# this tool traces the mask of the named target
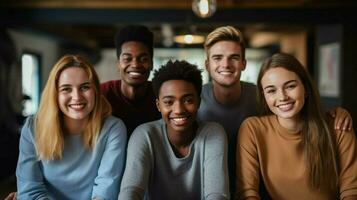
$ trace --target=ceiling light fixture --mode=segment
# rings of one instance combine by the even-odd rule
[[[189,45],[194,44],[200,44],[204,42],[205,38],[204,36],[195,34],[186,34],[182,35],[178,35],[174,37],[174,40],[176,43]]]
[[[216,0],[193,0],[192,5],[192,9],[194,13],[198,16],[202,18],[207,18],[211,16],[215,13],[217,6]]]

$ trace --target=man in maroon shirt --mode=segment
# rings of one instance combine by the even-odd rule
[[[102,83],[101,88],[103,94],[111,104],[113,111],[113,115],[122,119],[127,127],[129,137],[137,126],[143,123],[161,118],[161,116],[155,105],[155,96],[153,92],[151,82],[147,80],[153,67],[153,33],[144,26],[126,26],[117,33],[115,37],[115,41],[117,52],[118,62],[117,66],[119,70],[121,80],[107,81],[109,82]]]

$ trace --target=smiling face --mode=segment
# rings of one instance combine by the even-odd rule
[[[58,82],[58,103],[59,107],[63,114],[66,122],[81,121],[86,121],[94,107],[95,103],[95,94],[94,87],[89,79],[88,75],[84,69],[79,67],[69,67],[61,72]]]
[[[267,104],[270,110],[278,117],[279,121],[292,119],[298,121],[300,112],[304,105],[305,101],[305,90],[303,85],[299,77],[293,72],[289,71],[282,67],[275,67],[277,68],[272,68],[266,71],[261,80],[261,84],[263,89],[264,96]]]
[[[219,41],[210,47],[208,51],[208,60],[206,60],[206,68],[213,80],[213,82],[222,86],[228,87],[233,85],[240,81],[241,72],[245,69],[246,64],[246,60],[242,57],[242,49],[240,45],[236,42],[232,41]]]
[[[156,102],[158,108],[167,126],[167,130],[169,134],[185,133],[189,133],[194,131],[194,125],[196,121],[196,116],[199,105],[199,97],[192,83],[182,80],[170,80],[163,83],[161,87],[159,92],[159,96]]]
[[[148,49],[143,43],[134,41],[129,41],[122,44],[121,49],[121,53],[119,59],[118,67],[120,72],[121,78],[124,83],[132,86],[136,86],[144,84],[147,80],[150,74],[152,67],[152,59]]]

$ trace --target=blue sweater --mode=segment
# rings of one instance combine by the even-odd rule
[[[111,116],[106,119],[101,131],[98,141],[94,149],[90,150],[86,149],[83,143],[80,135],[66,135],[64,148],[62,159],[50,161],[38,160],[36,153],[33,127],[34,125],[34,120],[31,116],[27,119],[21,133],[19,158],[16,171],[17,181],[17,199],[41,199],[45,198],[66,200],[67,199],[76,199],[87,200],[96,197],[102,199],[116,199],[118,195],[125,162],[126,152],[126,144],[127,138],[125,124],[119,119]]]

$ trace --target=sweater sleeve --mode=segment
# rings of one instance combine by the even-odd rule
[[[227,167],[228,160],[227,156],[228,146],[226,135],[224,129],[220,125],[211,123],[208,127],[206,131],[210,131],[206,138],[205,146],[204,169],[204,195],[206,200],[224,200],[229,199],[230,194],[229,189],[228,166]]]
[[[37,157],[34,138],[32,133],[33,121],[32,117],[28,117],[21,132],[20,144],[19,148],[20,152],[16,171],[17,183],[17,199],[21,200],[22,199],[26,200],[29,199],[43,199],[48,198],[48,193],[45,186],[41,164]]]
[[[236,199],[244,199],[248,197],[256,197],[260,198],[259,193],[260,171],[260,166],[258,157],[258,153],[254,136],[257,129],[253,126],[254,122],[254,118],[249,118],[243,122],[241,126],[238,134],[237,143],[237,152],[236,156],[237,168],[236,174],[237,178],[237,182],[236,186],[237,188]]]
[[[116,122],[110,124],[109,128],[103,126],[103,131],[107,131],[100,134],[108,134],[108,138],[107,138],[104,152],[101,159],[97,177],[95,178],[94,183],[92,194],[92,198],[96,197],[103,200],[106,199],[117,199],[121,181],[121,180],[124,169],[125,160],[126,152],[126,143],[127,139],[126,130],[124,123],[120,120],[115,118],[110,118]]]
[[[340,173],[339,178],[340,200],[350,196],[357,195],[357,144],[355,135],[353,131],[345,132],[337,133],[338,137],[337,142],[338,147],[339,167]]]
[[[142,200],[146,191],[148,187],[149,177],[151,172],[152,166],[152,149],[151,149],[149,137],[146,132],[147,130],[140,125],[137,129],[135,129],[129,140],[127,152],[127,157],[125,171],[124,173],[119,196],[118,200]]]

